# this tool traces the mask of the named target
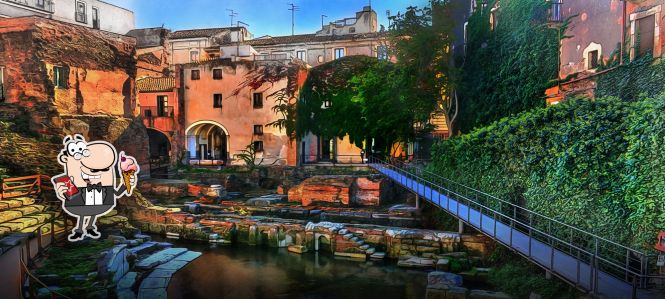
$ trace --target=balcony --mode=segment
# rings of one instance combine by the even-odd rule
[[[170,132],[174,131],[175,124],[174,115],[174,111],[173,106],[166,106],[162,107],[152,106],[141,106],[141,114],[143,117],[143,122],[146,127],[156,129],[165,132]]]
[[[563,21],[562,14],[562,10],[563,0],[550,0],[550,5],[548,13],[548,19],[549,23],[553,24],[557,24],[562,22]]]
[[[52,0],[0,0],[0,2],[9,3],[14,5],[18,5],[26,8],[38,10],[43,12],[52,13],[54,12],[54,5]]]

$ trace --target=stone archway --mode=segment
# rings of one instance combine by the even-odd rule
[[[156,129],[151,128],[147,128],[149,143],[149,150],[150,172],[152,177],[167,176],[171,157],[171,141],[168,135],[165,133]]]
[[[186,130],[186,146],[189,159],[191,164],[208,165],[223,165],[227,164],[229,157],[229,134],[227,129],[219,123],[211,121],[199,121],[190,125]]]

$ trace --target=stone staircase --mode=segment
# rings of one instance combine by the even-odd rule
[[[346,229],[341,229],[336,233],[341,237],[341,241],[338,237],[337,248],[341,248],[340,243],[346,243],[342,246],[345,248],[344,251],[335,251],[335,255],[341,256],[362,258],[381,259],[385,257],[385,252],[377,252],[377,250],[369,244],[363,239],[363,235]],[[364,253],[364,257],[362,256]]]
[[[111,282],[116,284],[116,290],[117,298],[123,299],[146,298],[166,298],[168,285],[173,274],[201,255],[200,252],[191,251],[185,248],[174,248],[170,243],[152,241],[149,236],[138,233],[134,235],[134,239],[127,239],[123,237],[115,236],[110,236],[117,245],[107,252],[98,265],[101,273],[106,273]],[[129,260],[135,260],[134,265],[130,265]]]
[[[51,230],[51,225],[42,225],[58,215],[58,212],[50,210],[42,204],[35,204],[35,199],[28,197],[19,197],[17,198],[0,200],[0,238],[11,233],[41,233],[42,235],[49,234]],[[55,222],[56,232],[62,231],[64,227],[63,219]],[[41,232],[36,231],[41,225]]]

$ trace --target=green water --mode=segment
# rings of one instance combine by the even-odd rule
[[[276,249],[247,246],[221,246],[213,248],[206,244],[187,244],[183,243],[174,245],[201,251],[203,255],[175,274],[169,286],[169,298],[195,299],[200,298],[362,298],[379,298],[383,299],[400,298],[424,298],[428,272],[398,268],[392,262],[376,261],[359,262],[335,258],[329,254],[312,252],[300,255],[288,252],[285,248]]]

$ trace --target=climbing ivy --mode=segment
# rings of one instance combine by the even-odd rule
[[[540,213],[616,241],[636,247],[651,248],[657,232],[665,229],[665,179],[665,107],[665,93],[654,97],[642,96],[631,102],[612,97],[599,98],[594,101],[587,99],[572,99],[550,107],[537,109],[495,122],[487,126],[437,144],[433,148],[431,170],[470,186],[489,192]]]
[[[484,10],[479,0],[478,9],[468,18],[467,33],[466,54],[463,60],[457,63],[462,65],[462,82],[458,90],[461,97],[459,127],[462,132],[467,132],[476,127],[488,124],[503,117],[545,105],[544,96],[545,89],[553,85],[557,77],[559,49],[559,39],[563,38],[568,22],[564,22],[563,26],[556,28],[549,27],[547,21],[548,1],[526,0],[524,1],[501,1],[496,14],[495,29],[490,28],[490,12],[496,1],[490,1]]]
[[[646,55],[627,64],[619,66],[606,73],[599,75],[597,81],[596,96],[615,96],[625,100],[636,100],[642,95],[648,96],[652,97],[659,94],[665,90],[665,64],[661,63],[655,63],[651,55]]]

